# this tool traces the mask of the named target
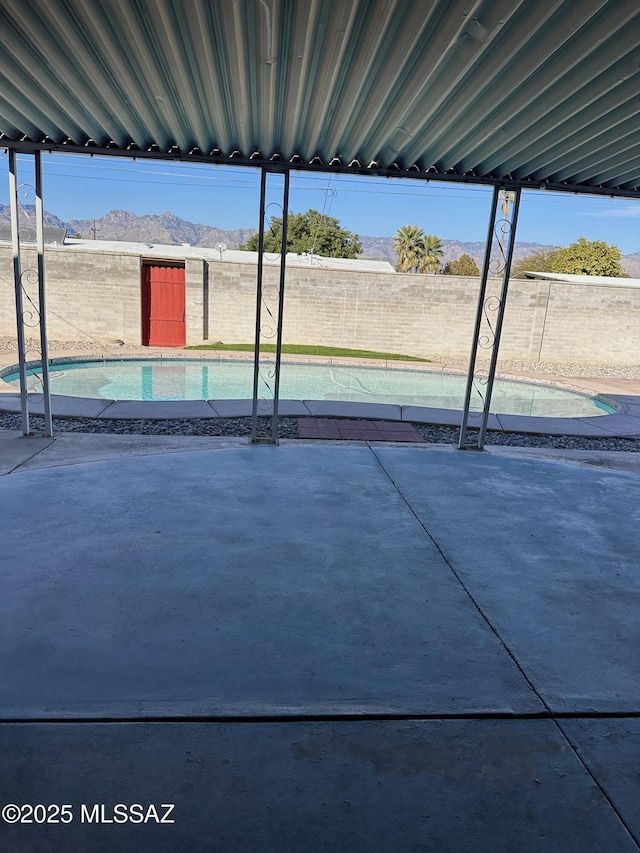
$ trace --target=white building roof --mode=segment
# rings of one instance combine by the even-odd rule
[[[530,271],[525,271],[524,275],[531,278],[583,285],[602,285],[622,287],[640,287],[640,279],[604,276],[594,276],[570,274],[564,274]]]
[[[258,264],[258,253],[238,250],[209,248],[185,245],[168,245],[153,243],[72,239],[66,239],[64,246],[65,251],[104,252],[139,255],[150,258],[183,260],[189,258],[198,258],[213,262]],[[361,272],[390,273],[396,272],[390,262],[364,259],[329,258],[315,255],[287,253],[287,265],[317,269],[347,270]],[[273,253],[265,253],[264,261],[267,266],[279,264],[279,256]]]

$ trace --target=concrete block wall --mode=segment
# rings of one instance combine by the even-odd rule
[[[203,341],[206,335],[205,309],[208,301],[208,263],[200,259],[188,258],[185,264],[185,303],[186,341],[187,345],[199,344]]]
[[[477,278],[380,274],[288,268],[286,284],[283,337],[286,342],[389,351],[421,356],[432,354],[454,357],[469,354],[475,319],[479,282]],[[256,268],[249,265],[213,264],[208,284],[212,295],[209,324],[209,341],[232,342],[253,340]],[[550,283],[541,281],[514,281],[511,285],[501,347],[504,356],[531,359],[539,358]],[[495,326],[495,315],[491,308],[500,292],[501,283],[494,279],[487,286],[488,316]],[[265,294],[278,283],[278,270],[265,269]],[[489,332],[485,321],[483,332]]]
[[[289,343],[312,344],[397,352],[420,356],[469,357],[480,280],[474,278],[343,271],[289,266],[286,279],[283,340]],[[500,352],[502,358],[575,362],[636,363],[640,342],[640,287],[579,285],[533,280],[513,280],[510,284]],[[83,252],[57,247],[46,247],[46,265],[49,337],[58,340],[122,340],[129,344],[141,343],[140,255],[111,252]],[[239,264],[186,257],[186,310],[187,344],[253,342],[256,301],[256,265]],[[16,335],[11,246],[0,244],[0,335]],[[265,343],[271,340],[269,310],[277,315],[279,268],[264,266],[262,323]],[[495,328],[495,305],[501,282],[489,280],[485,313]],[[23,254],[23,269],[36,266],[36,252],[30,247]],[[25,278],[25,289],[37,304],[37,282]],[[481,333],[492,334],[485,319]]]
[[[64,247],[47,247],[45,251],[45,264],[48,336],[53,340],[122,340],[128,343],[141,343],[140,256],[115,253],[95,253],[65,252]],[[10,246],[0,244],[0,334],[15,334],[15,294],[13,281],[12,252]],[[38,290],[37,277],[28,275],[28,271],[37,267],[36,249],[28,248],[21,253],[22,280],[27,294],[38,306]],[[29,307],[29,300],[25,297],[25,308]]]
[[[383,274],[373,276],[365,273],[334,274],[316,270],[296,272],[288,283],[284,330],[286,339],[300,343],[322,342],[329,345],[407,353],[413,355],[423,355],[428,351],[454,353],[467,344],[473,327],[474,293],[477,288],[477,281],[457,281],[455,290],[450,289],[451,282],[439,281],[435,277]]]
[[[256,266],[251,264],[212,263],[208,263],[208,302],[209,306],[208,323],[208,338],[199,342],[252,343],[255,335],[256,289]],[[268,293],[269,305],[278,305],[270,297],[274,294],[273,287],[278,288],[279,272],[273,269],[264,269],[263,287]]]
[[[461,347],[467,349],[473,324],[478,283],[476,279],[459,279],[452,291],[450,277],[425,277],[288,268],[286,282],[283,338],[286,342],[368,349],[399,350],[408,354],[422,355],[427,349],[457,353]],[[209,278],[210,307],[209,316],[209,341],[237,342],[253,340],[255,308],[256,268],[252,265],[211,264]],[[264,272],[262,322],[265,332],[269,324],[268,307],[277,312],[278,269],[266,268]]]
[[[637,364],[640,351],[640,288],[605,285],[566,285],[554,282],[549,285],[550,292],[549,305],[541,348],[540,360],[552,360],[556,358],[555,353],[572,361],[599,362],[617,364]]]

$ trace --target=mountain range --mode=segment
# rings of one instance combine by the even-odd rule
[[[217,248],[220,243],[224,243],[228,249],[235,249],[255,233],[255,229],[240,229],[230,230],[191,222],[183,219],[170,212],[166,212],[160,215],[150,214],[139,216],[123,210],[112,210],[99,219],[85,220],[75,219],[65,222],[49,212],[44,213],[44,225],[66,228],[70,235],[77,234],[87,239],[139,242],[149,242],[167,245],[180,245],[185,244],[206,248]],[[360,236],[363,249],[361,258],[388,261],[395,265],[396,258],[392,243],[392,236]],[[453,240],[443,240],[443,261],[453,260],[466,253],[480,266],[484,255],[484,243]],[[515,242],[514,261],[539,250],[557,248],[552,246],[528,242]],[[632,277],[640,277],[640,252],[622,256],[621,262],[625,271]],[[0,222],[10,221],[10,210],[8,205],[0,205]],[[25,212],[33,217],[34,209],[26,207]]]

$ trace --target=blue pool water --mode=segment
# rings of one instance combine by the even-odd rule
[[[113,400],[195,400],[247,399],[252,397],[253,379],[253,364],[252,360],[185,359],[141,360],[88,361],[52,365],[50,369],[50,389],[55,394]],[[322,364],[305,364],[282,362],[279,398],[302,400],[308,399],[387,403],[459,410],[463,408],[466,377],[422,370]],[[491,410],[497,413],[535,416],[578,417],[602,415],[615,410],[589,396],[548,386],[497,379],[493,390]],[[260,374],[271,384],[270,373],[274,365],[266,362]],[[19,387],[18,373],[4,376],[4,381]],[[38,377],[33,370],[29,383],[40,389]],[[480,409],[480,398],[474,394],[472,406]],[[261,380],[261,395],[270,396]]]

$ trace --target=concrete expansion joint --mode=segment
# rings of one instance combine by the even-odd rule
[[[551,708],[535,686],[520,663],[483,609],[471,593],[469,589],[444,552],[441,546],[416,512],[385,467],[376,452],[372,448],[372,452],[381,468],[389,479],[398,494],[433,545],[483,620],[492,632],[524,679],[530,689],[548,713],[552,714]]]
[[[47,441],[39,447],[34,448],[33,452],[26,457],[22,459],[14,466],[4,472],[4,475],[11,474],[17,471],[29,462],[38,456],[55,442],[57,437],[56,435],[50,436],[45,436],[43,433],[33,432],[21,437],[26,440],[33,439],[43,439]]]
[[[586,720],[608,720],[640,719],[640,712],[618,711],[590,711],[556,712],[544,710],[528,712],[504,711],[485,711],[413,713],[391,712],[328,713],[322,714],[302,713],[250,715],[204,715],[200,714],[155,716],[149,715],[108,717],[97,715],[50,717],[8,717],[0,719],[0,725],[76,725],[111,724],[116,725],[136,723],[189,724],[217,723],[226,724],[288,724],[294,722],[326,723],[355,722],[386,722],[489,721],[550,721],[558,724],[563,721]]]
[[[553,721],[559,732],[570,748],[582,767],[608,804],[634,843],[640,848],[640,836],[633,831],[629,823],[621,812],[613,798],[609,794],[606,788],[600,781],[593,771],[589,764],[583,757],[577,744],[573,743],[569,735],[561,725],[558,719],[554,719]]]

